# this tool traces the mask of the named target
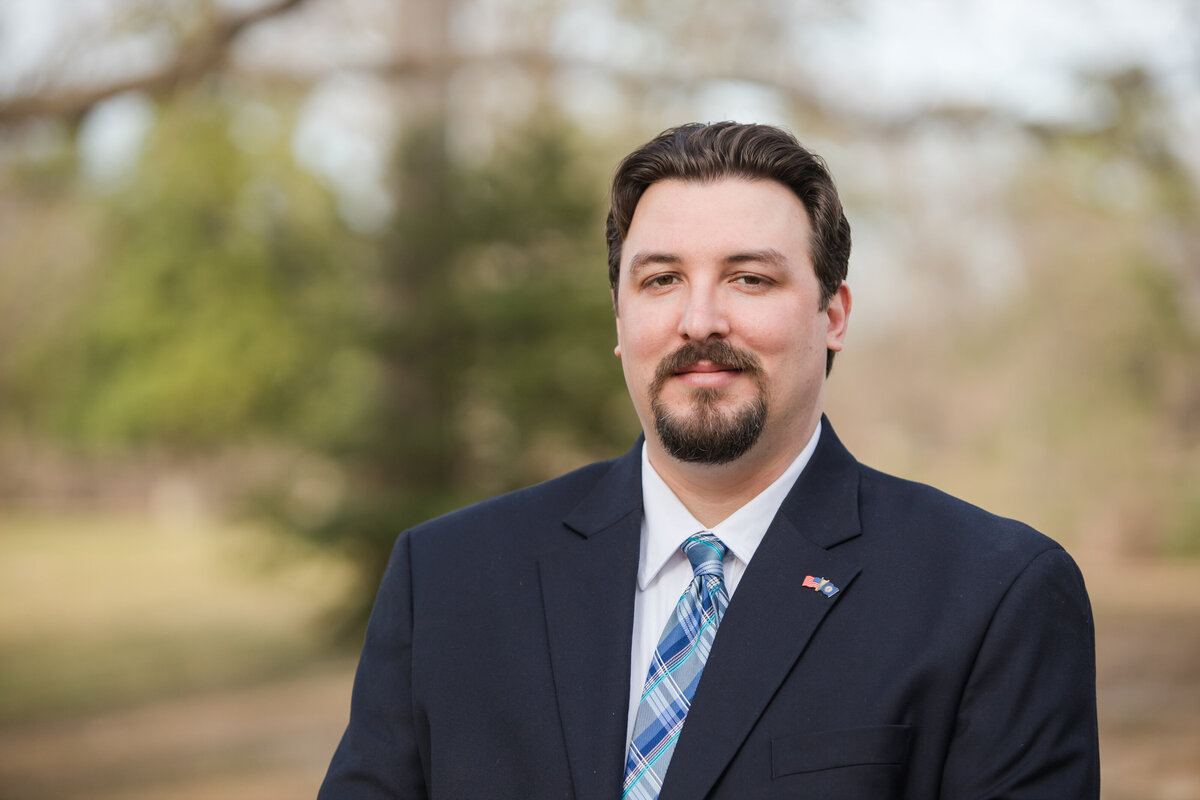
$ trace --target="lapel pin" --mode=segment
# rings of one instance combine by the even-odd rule
[[[821,593],[830,598],[840,590],[827,579],[807,575],[801,586],[805,588],[811,588]]]

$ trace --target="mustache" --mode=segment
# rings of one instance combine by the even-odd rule
[[[761,373],[761,364],[754,354],[737,349],[720,339],[701,343],[688,342],[663,359],[658,365],[650,388],[652,397],[658,394],[666,383],[673,375],[687,370],[703,359],[728,369],[735,369],[756,377]]]

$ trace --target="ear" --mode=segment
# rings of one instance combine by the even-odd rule
[[[609,290],[612,300],[615,323],[618,342],[613,351],[615,356],[621,358],[621,327],[615,290]]]
[[[826,311],[828,322],[826,346],[828,350],[841,351],[842,349],[852,303],[851,293],[847,284],[843,282],[830,299]]]

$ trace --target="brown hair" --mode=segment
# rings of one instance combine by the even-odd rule
[[[622,247],[638,202],[648,187],[661,180],[674,179],[707,183],[728,177],[776,181],[792,190],[807,211],[811,228],[811,256],[821,292],[822,311],[847,276],[852,234],[832,178],[823,159],[803,147],[792,134],[773,126],[720,122],[710,124],[692,123],[668,129],[627,156],[618,167],[613,180],[606,231],[610,285],[616,298]],[[832,366],[833,351],[828,351],[827,370]]]

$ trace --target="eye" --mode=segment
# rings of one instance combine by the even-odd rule
[[[742,274],[734,278],[734,282],[747,286],[765,286],[770,282],[763,276],[752,274]]]
[[[653,276],[642,285],[647,288],[662,287],[671,285],[678,282],[678,277],[670,273]]]

